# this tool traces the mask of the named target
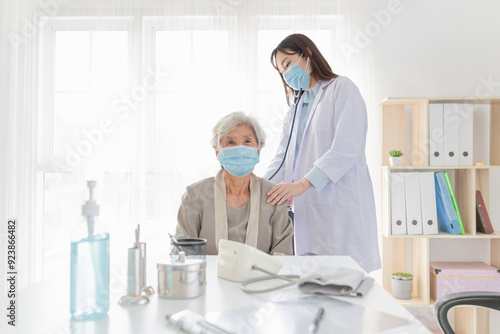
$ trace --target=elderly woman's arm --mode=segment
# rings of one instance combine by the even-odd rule
[[[293,255],[293,249],[292,240],[294,232],[293,225],[291,219],[288,214],[288,209],[286,203],[285,204],[277,206],[275,212],[271,218],[272,230],[272,244],[270,254],[275,255]]]
[[[186,191],[182,197],[182,201],[179,209],[177,218],[178,222],[176,229],[175,237],[178,239],[183,238],[198,238],[200,232],[201,226],[200,213],[195,201],[190,194],[190,188],[188,187]]]

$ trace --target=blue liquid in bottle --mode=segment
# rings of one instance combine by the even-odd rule
[[[100,234],[93,234],[85,238],[71,242],[71,276],[70,299],[70,312],[73,319],[78,320],[95,319],[106,315],[109,309],[109,269],[110,265],[109,256],[109,233],[102,233]]]

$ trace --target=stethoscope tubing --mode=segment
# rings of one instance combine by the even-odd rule
[[[285,161],[287,155],[293,132],[294,124],[295,122],[298,105],[304,91],[302,88],[299,90],[299,94],[297,98],[296,97],[294,113],[291,126],[288,140],[283,158],[278,168],[268,180],[272,180],[272,179],[279,171],[282,167]]]

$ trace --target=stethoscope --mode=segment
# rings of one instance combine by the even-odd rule
[[[289,135],[284,155],[282,160],[278,168],[277,169],[269,179],[270,181],[277,174],[282,167],[285,161],[291,140],[293,132],[294,125],[296,117],[297,109],[299,103],[303,93],[304,92],[302,88],[300,88],[298,96],[295,97],[294,105],[295,105],[293,117]]]
[[[296,96],[295,97],[294,105],[295,105],[294,113],[290,130],[289,136],[285,150],[285,152],[282,160],[278,168],[268,180],[272,180],[272,179],[279,171],[282,167],[285,161],[291,140],[293,132],[294,125],[296,117],[297,109],[298,106],[301,98],[304,92],[302,88],[305,79],[305,75],[304,75],[298,95]],[[309,62],[309,57],[307,60],[306,67],[306,71],[308,70]]]

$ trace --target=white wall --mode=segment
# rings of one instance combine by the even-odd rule
[[[396,96],[469,96],[474,95],[476,88],[481,84],[480,77],[486,78],[492,75],[498,84],[490,95],[500,95],[500,67],[498,62],[500,54],[498,16],[500,5],[499,1],[432,1],[425,0],[421,1],[402,2],[405,7],[373,42],[376,82],[380,83],[376,90],[379,98],[389,95]],[[382,5],[386,2],[376,1]]]

